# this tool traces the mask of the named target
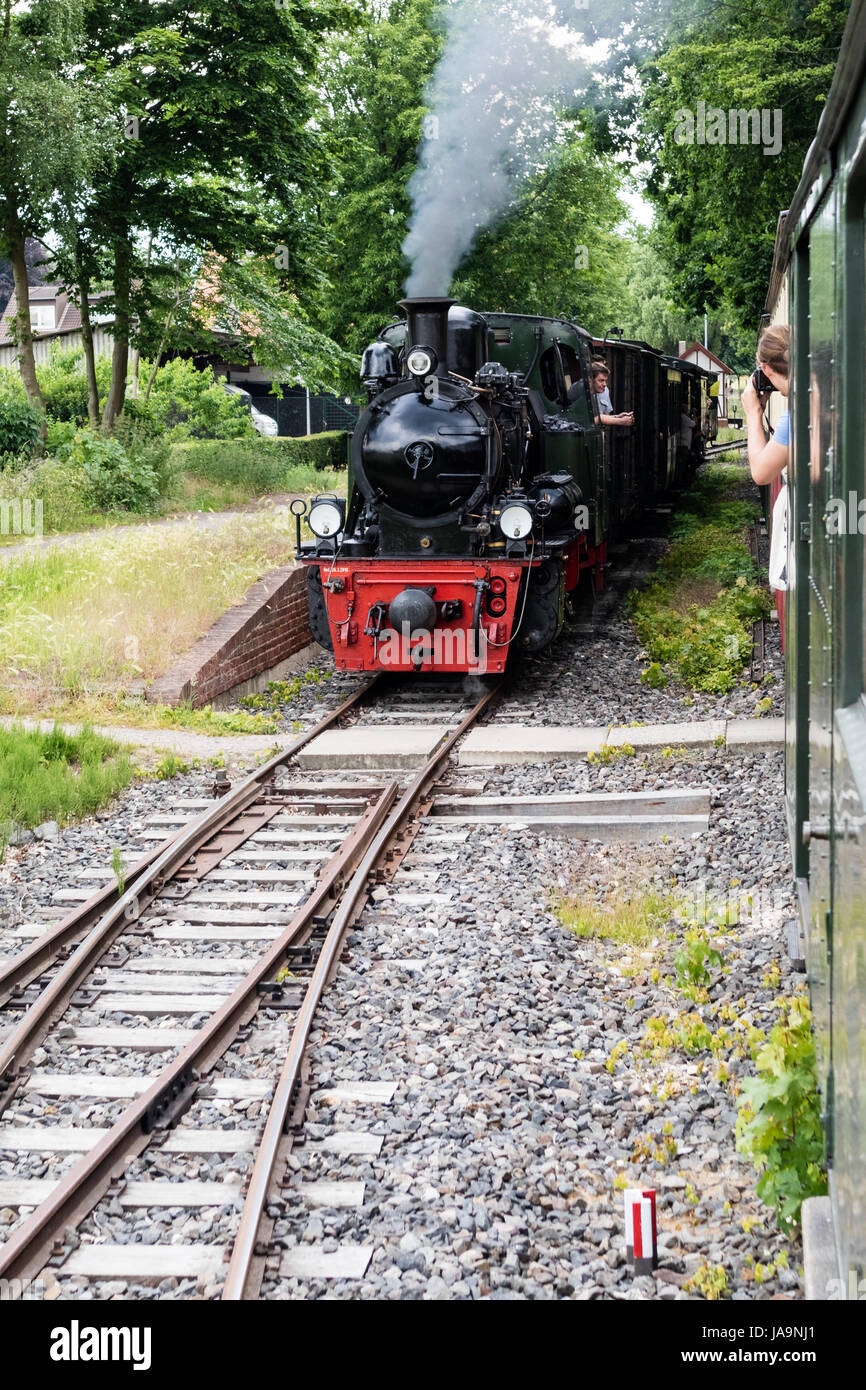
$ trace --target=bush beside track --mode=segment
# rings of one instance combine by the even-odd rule
[[[696,690],[721,693],[731,690],[741,677],[752,650],[751,625],[770,614],[771,600],[748,547],[747,531],[760,515],[759,501],[745,468],[717,464],[705,466],[681,504],[672,526],[670,547],[660,562],[659,572],[644,589],[630,596],[630,609],[637,633],[652,663],[645,675],[647,684],[665,684],[666,671],[684,685]]]

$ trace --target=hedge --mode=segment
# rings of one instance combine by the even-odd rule
[[[220,484],[253,479],[262,491],[279,490],[290,472],[300,468],[341,470],[347,467],[349,437],[347,431],[330,431],[307,436],[269,438],[186,441],[172,446],[172,463],[175,468]]]

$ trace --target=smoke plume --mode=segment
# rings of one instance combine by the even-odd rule
[[[492,224],[512,206],[524,181],[540,169],[556,140],[556,111],[579,101],[586,84],[586,45],[578,32],[556,15],[553,0],[448,0],[442,8],[446,34],[443,52],[426,94],[428,108],[418,166],[409,183],[413,211],[403,249],[412,267],[405,288],[409,295],[446,294],[455,270],[481,229]]]

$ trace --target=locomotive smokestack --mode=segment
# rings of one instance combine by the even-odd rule
[[[455,301],[445,296],[409,297],[398,302],[398,306],[406,312],[408,323],[407,348],[424,347],[434,350],[437,361],[435,375],[448,375],[448,311]]]

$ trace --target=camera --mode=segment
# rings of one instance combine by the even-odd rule
[[[777,389],[760,368],[756,368],[751,379],[756,391],[760,394],[768,392],[772,392]]]

